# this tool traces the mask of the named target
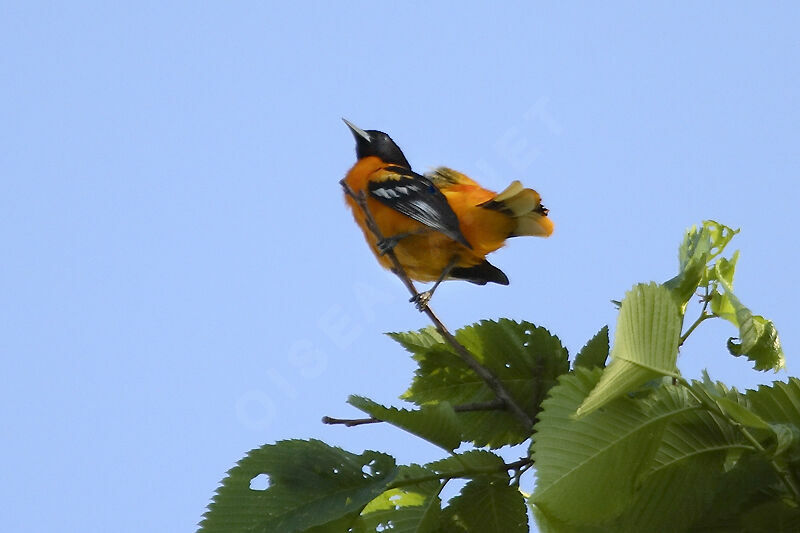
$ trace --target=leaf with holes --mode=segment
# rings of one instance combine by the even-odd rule
[[[470,480],[461,491],[459,495],[452,499],[444,511],[445,518],[463,527],[465,531],[487,533],[528,533],[527,512],[523,496],[515,486],[509,485],[509,479],[507,475],[502,479],[480,477]]]
[[[541,402],[557,377],[569,369],[567,352],[558,339],[545,329],[526,322],[520,323],[506,319],[495,321],[484,321],[458,330],[455,336],[481,365],[489,369],[504,385],[515,400],[531,417],[535,417]],[[426,329],[416,334],[403,334],[403,338],[394,335],[414,356],[419,365],[412,384],[403,397],[419,405],[448,402],[452,405],[489,402],[496,399],[494,392],[444,342],[432,344],[433,338]],[[504,445],[521,443],[529,437],[530,430],[523,427],[508,411],[488,410],[458,413],[465,441],[472,441],[478,446],[500,447]]]
[[[730,241],[739,231],[707,219],[699,229],[694,225],[687,231],[679,248],[679,274],[663,284],[670,290],[682,313],[688,301],[700,285],[707,280],[707,263],[721,253]]]
[[[407,506],[391,510],[376,511],[362,515],[359,519],[359,524],[368,532],[377,531],[399,533],[433,533],[438,531],[441,508],[441,500],[438,495],[431,495],[418,506]]]
[[[383,492],[397,474],[394,458],[386,454],[370,451],[356,455],[316,440],[287,440],[252,450],[228,472],[201,523],[200,533],[223,532],[227,533],[267,531],[299,532],[330,523],[344,524],[349,516],[355,517],[367,503]],[[270,478],[267,490],[251,490],[251,480],[264,473]]]
[[[367,532],[382,531],[401,533],[433,533],[438,528],[441,505],[439,494],[442,484],[437,480],[430,481],[431,471],[417,465],[398,468],[398,474],[395,481],[404,483],[401,487],[391,489],[381,494],[366,506],[354,526],[354,530]],[[410,482],[414,479],[426,480],[415,484]]]
[[[472,477],[478,475],[495,475],[507,477],[507,472],[504,467],[505,463],[501,457],[491,452],[484,450],[472,450],[459,454],[455,454],[448,458],[426,464],[426,468],[444,476],[463,477]]]
[[[677,375],[676,363],[680,336],[681,320],[678,309],[668,289],[654,283],[637,285],[625,295],[619,315],[611,363],[605,369],[601,380],[577,411],[577,416],[584,416],[620,396],[632,391],[648,381],[664,375]]]
[[[593,338],[588,341],[576,356],[573,367],[581,366],[588,369],[596,367],[605,367],[609,352],[609,330],[608,326],[604,326]]]
[[[409,410],[385,407],[369,399],[358,396],[349,396],[348,403],[374,417],[396,426],[450,451],[458,447],[461,443],[461,426],[455,412],[447,401],[431,405],[424,405],[418,410]]]

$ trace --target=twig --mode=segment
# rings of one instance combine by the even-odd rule
[[[453,407],[454,411],[459,412],[467,412],[485,410],[504,409],[504,401],[497,399],[485,402],[479,402],[457,405]],[[322,419],[322,423],[332,425],[343,425],[347,427],[351,427],[368,424],[385,422],[383,420],[374,417],[355,419],[342,419],[325,416]]]
[[[512,470],[516,472],[515,478],[523,473],[528,468],[533,465],[533,460],[526,458],[511,463],[507,463],[496,469],[481,469],[465,468],[459,471],[450,471],[446,473],[438,474],[433,474],[412,478],[401,479],[388,485],[387,489],[392,489],[437,480],[445,482],[453,479],[470,477],[491,472],[499,472]]]
[[[717,315],[713,313],[708,313],[707,309],[711,301],[711,298],[709,294],[708,286],[705,286],[705,293],[701,298],[703,305],[699,317],[687,330],[680,338],[678,347],[683,345],[693,331],[704,321],[710,318],[715,318]]]
[[[528,458],[522,458],[517,461],[510,463],[506,463],[505,466],[506,470],[522,471],[523,472],[529,468],[533,463],[532,459]]]
[[[353,427],[361,425],[376,423],[380,423],[384,421],[374,417],[355,419],[343,419],[335,418],[327,416],[322,416],[322,424],[337,425],[343,425],[346,427]]]
[[[533,420],[528,415],[515,401],[499,379],[488,369],[479,363],[469,351],[461,344],[454,337],[428,305],[425,305],[422,310],[429,318],[443,338],[451,345],[458,357],[478,375],[521,423],[530,431],[533,427]],[[383,240],[383,236],[367,206],[366,199],[363,193],[357,195],[343,179],[341,184],[346,194],[352,198],[364,213],[367,226],[379,241]],[[414,285],[397,258],[394,251],[390,249],[386,253],[393,265],[393,271],[404,284],[414,298],[419,294]]]
[[[716,315],[708,313],[703,312],[698,318],[688,329],[680,338],[679,347],[683,345],[688,338],[691,333],[704,321],[708,319],[716,317]]]

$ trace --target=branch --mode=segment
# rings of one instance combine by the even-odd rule
[[[704,321],[711,318],[715,318],[716,315],[709,313],[703,312],[698,318],[688,329],[680,338],[679,347],[683,345],[693,331]]]
[[[704,321],[710,318],[714,318],[719,316],[715,314],[706,312],[711,301],[711,295],[710,297],[708,286],[705,286],[705,293],[701,298],[703,305],[699,317],[687,330],[680,338],[678,347],[683,345],[693,331]]]
[[[504,409],[504,401],[497,399],[491,401],[483,402],[479,402],[457,405],[453,407],[454,411],[459,412],[465,412],[485,410],[491,410]],[[327,416],[322,417],[322,423],[332,425],[343,425],[346,427],[351,427],[368,424],[385,422],[383,420],[373,417],[354,419],[340,419]]]
[[[446,474],[433,474],[412,478],[402,479],[389,484],[386,489],[392,489],[432,481],[441,481],[446,482],[453,479],[470,477],[479,474],[485,474],[489,471],[485,469],[479,469],[465,468],[459,471],[449,472]],[[494,471],[500,472],[505,471],[512,471],[516,472],[514,479],[534,464],[532,460],[527,457],[511,463],[504,464]]]
[[[479,363],[469,351],[461,344],[454,337],[427,304],[422,310],[429,318],[440,334],[454,350],[457,356],[479,376],[520,422],[530,431],[533,427],[533,420],[528,415],[515,401],[499,379],[488,369]],[[341,184],[346,194],[354,200],[364,214],[367,226],[379,241],[383,240],[383,236],[367,206],[365,195],[361,193],[356,195],[346,182],[342,179]],[[393,271],[404,284],[414,298],[419,294],[414,285],[397,258],[392,249],[386,252],[393,266]]]
[[[323,424],[334,425],[343,425],[346,427],[353,427],[366,424],[379,423],[383,422],[383,420],[373,417],[364,418],[356,419],[343,419],[335,418],[327,416],[323,416],[321,420]]]
[[[506,463],[504,466],[506,470],[523,471],[523,472],[533,464],[533,460],[530,458],[522,458],[517,461],[510,463]]]

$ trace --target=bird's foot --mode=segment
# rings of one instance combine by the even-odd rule
[[[419,293],[412,297],[409,301],[415,304],[415,307],[421,312],[425,311],[432,296],[433,292],[429,290]]]

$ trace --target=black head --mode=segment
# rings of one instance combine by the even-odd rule
[[[387,163],[402,166],[410,169],[411,167],[401,150],[393,140],[386,133],[375,130],[362,130],[343,118],[344,123],[351,129],[356,141],[356,152],[358,159],[360,159],[371,156],[376,156]]]

